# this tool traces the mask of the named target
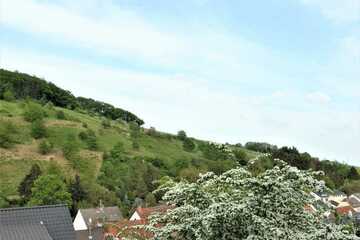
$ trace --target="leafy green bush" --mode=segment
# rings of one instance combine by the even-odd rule
[[[42,106],[38,104],[33,102],[29,102],[25,107],[25,110],[23,114],[25,120],[29,122],[33,122],[37,120],[41,120],[46,116],[46,112],[43,110]]]
[[[186,151],[190,152],[194,150],[196,146],[194,142],[190,139],[189,138],[185,138],[183,141],[183,149]]]
[[[52,143],[50,143],[50,142],[46,140],[42,140],[39,144],[38,149],[39,153],[43,154],[44,155],[48,154],[52,151],[53,147]]]
[[[11,148],[16,142],[14,138],[13,134],[17,132],[16,127],[10,122],[6,121],[2,121],[1,123],[0,121],[0,147],[5,148]]]
[[[111,127],[111,123],[109,119],[103,119],[101,123],[104,129],[105,128],[106,129]]]
[[[180,130],[177,134],[177,138],[182,141],[185,141],[183,140],[187,139],[187,135],[185,131],[184,130]]]
[[[233,151],[234,155],[234,156],[236,160],[239,164],[244,166],[245,165],[246,165],[248,161],[248,157],[245,151],[238,149]]]
[[[71,194],[67,191],[67,187],[65,183],[56,175],[45,175],[39,177],[34,183],[31,196],[29,203],[30,206],[42,205],[46,205],[61,204],[65,203],[69,206],[73,205],[72,204]]]
[[[3,94],[3,98],[5,101],[9,101],[10,102],[15,100],[15,97],[12,91],[8,90],[6,90]]]
[[[79,138],[84,142],[86,143],[88,149],[91,150],[97,150],[98,148],[98,143],[97,138],[95,132],[90,129],[86,130],[79,133]]]
[[[38,139],[43,138],[47,136],[47,130],[44,124],[43,120],[40,119],[33,122],[32,121],[31,128],[31,136],[36,139]]]
[[[63,146],[62,147],[63,154],[66,159],[70,160],[80,157],[78,156],[80,149],[79,143],[78,141],[74,135],[70,134],[69,134]]]
[[[56,112],[56,115],[57,119],[61,120],[65,120],[66,118],[66,116],[64,112],[65,111],[59,110]]]

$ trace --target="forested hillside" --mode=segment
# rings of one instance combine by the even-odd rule
[[[93,114],[97,114],[114,120],[117,119],[121,119],[129,122],[134,121],[141,125],[145,123],[134,114],[106,103],[100,102],[89,98],[79,97],[76,98],[70,91],[63,90],[52,83],[27,74],[8,71],[4,69],[0,69],[0,95],[4,96],[12,97],[16,99],[23,99],[30,98],[45,103],[50,102],[56,106],[71,109],[81,109]]]
[[[323,178],[331,188],[344,190],[348,192],[359,191],[359,174],[354,167],[331,161],[322,161],[305,153],[299,153],[295,148],[279,147],[264,143],[230,144],[217,144],[192,138],[183,131],[179,131],[177,135],[159,132],[154,128],[142,128],[143,121],[130,112],[90,99],[74,97],[71,93],[43,80],[24,74],[0,70],[0,138],[0,207],[10,206],[48,204],[67,202],[74,208],[96,206],[101,199],[106,206],[116,204],[122,207],[126,215],[130,209],[140,204],[150,206],[156,204],[162,195],[152,193],[160,184],[171,180],[176,181],[182,179],[192,182],[196,180],[199,174],[211,171],[220,174],[239,165],[247,165],[250,171],[259,173],[274,166],[274,158],[279,158],[301,169],[323,170],[326,174]],[[55,186],[56,192],[50,187]]]

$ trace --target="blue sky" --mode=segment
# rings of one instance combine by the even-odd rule
[[[291,0],[217,1],[213,0],[153,1],[120,0],[116,1],[84,0],[74,1],[0,0],[0,61],[1,67],[37,75],[70,90],[75,94],[105,101],[134,112],[144,119],[147,126],[174,133],[181,129],[186,130],[190,136],[221,142],[267,141],[279,145],[293,145],[316,156],[360,165],[360,104],[360,0]]]

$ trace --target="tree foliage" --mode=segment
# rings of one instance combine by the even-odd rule
[[[40,153],[44,155],[48,154],[52,151],[53,147],[53,144],[47,140],[43,140],[41,141],[40,142],[38,148],[39,153]]]
[[[70,207],[72,206],[72,202],[71,195],[67,190],[67,186],[62,180],[62,179],[55,175],[45,175],[38,178],[34,183],[34,185],[31,191],[32,192],[31,197],[29,203],[30,206],[45,205],[62,204],[66,204]]]
[[[17,132],[15,125],[9,121],[0,121],[0,147],[3,148],[11,148],[16,142],[16,140],[13,134]]]
[[[186,138],[183,142],[183,148],[184,150],[189,152],[194,151],[194,150],[196,147],[195,143],[189,138]]]
[[[132,113],[122,109],[118,108],[106,103],[87,98],[79,97],[76,98],[71,92],[60,88],[53,84],[37,77],[17,72],[8,71],[4,69],[0,69],[0,96],[4,96],[4,94],[11,89],[13,94],[16,99],[25,99],[29,98],[35,100],[45,102],[51,102],[56,106],[71,109],[79,108],[92,113],[115,120],[117,119],[121,119],[128,122],[134,121],[141,125],[145,122]]]
[[[45,111],[44,110],[40,104],[33,102],[28,102],[28,103],[25,107],[25,109],[23,115],[25,120],[29,122],[34,122],[38,120],[43,120],[43,119],[46,115]]]
[[[178,130],[177,137],[178,139],[182,141],[185,141],[183,140],[187,139],[187,135],[185,131],[184,130],[180,130],[179,132]]]
[[[210,172],[201,176],[196,183],[179,182],[168,190],[163,199],[170,205],[176,206],[162,215],[154,216],[148,229],[154,234],[154,239],[184,239],[199,240],[206,239],[210,240],[225,239],[233,240],[237,239],[256,240],[276,240],[280,239],[289,240],[310,240],[317,239],[340,240],[353,240],[358,238],[335,225],[328,225],[323,221],[321,213],[311,213],[305,210],[305,206],[313,201],[308,191],[317,191],[324,188],[323,182],[316,180],[316,173],[299,170],[279,161],[275,167],[255,176],[245,168],[236,168],[219,175]]]
[[[31,136],[36,139],[38,139],[43,138],[47,136],[47,130],[46,128],[43,120],[39,119],[40,120],[35,120],[31,125]]]
[[[12,91],[8,89],[9,90],[5,90],[3,94],[3,98],[5,101],[9,101],[10,102],[15,100],[15,97]]]

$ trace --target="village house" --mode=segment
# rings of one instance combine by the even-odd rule
[[[147,222],[150,215],[157,213],[164,213],[168,210],[173,208],[172,206],[164,205],[158,205],[160,206],[150,207],[148,208],[138,207],[135,211],[130,218],[130,221],[142,221]]]
[[[104,237],[104,228],[103,228],[105,224],[113,223],[117,223],[123,219],[120,209],[116,206],[112,207],[104,207],[85,209],[79,209],[73,223],[74,228],[76,232],[77,240],[83,240],[87,239],[98,240],[102,240]]]
[[[51,206],[25,207],[19,208],[14,208],[0,209],[0,239],[3,240],[75,240],[76,238],[69,210],[66,205],[53,205]]]
[[[140,237],[141,239],[145,239],[149,238],[153,235],[148,232],[142,227],[149,223],[149,217],[154,214],[160,214],[164,213],[168,210],[173,208],[172,206],[164,205],[158,205],[160,206],[151,207],[147,208],[139,207],[135,210],[129,220],[122,220],[115,224],[108,225],[106,228],[106,236],[111,236],[117,239],[129,238],[136,237]]]

